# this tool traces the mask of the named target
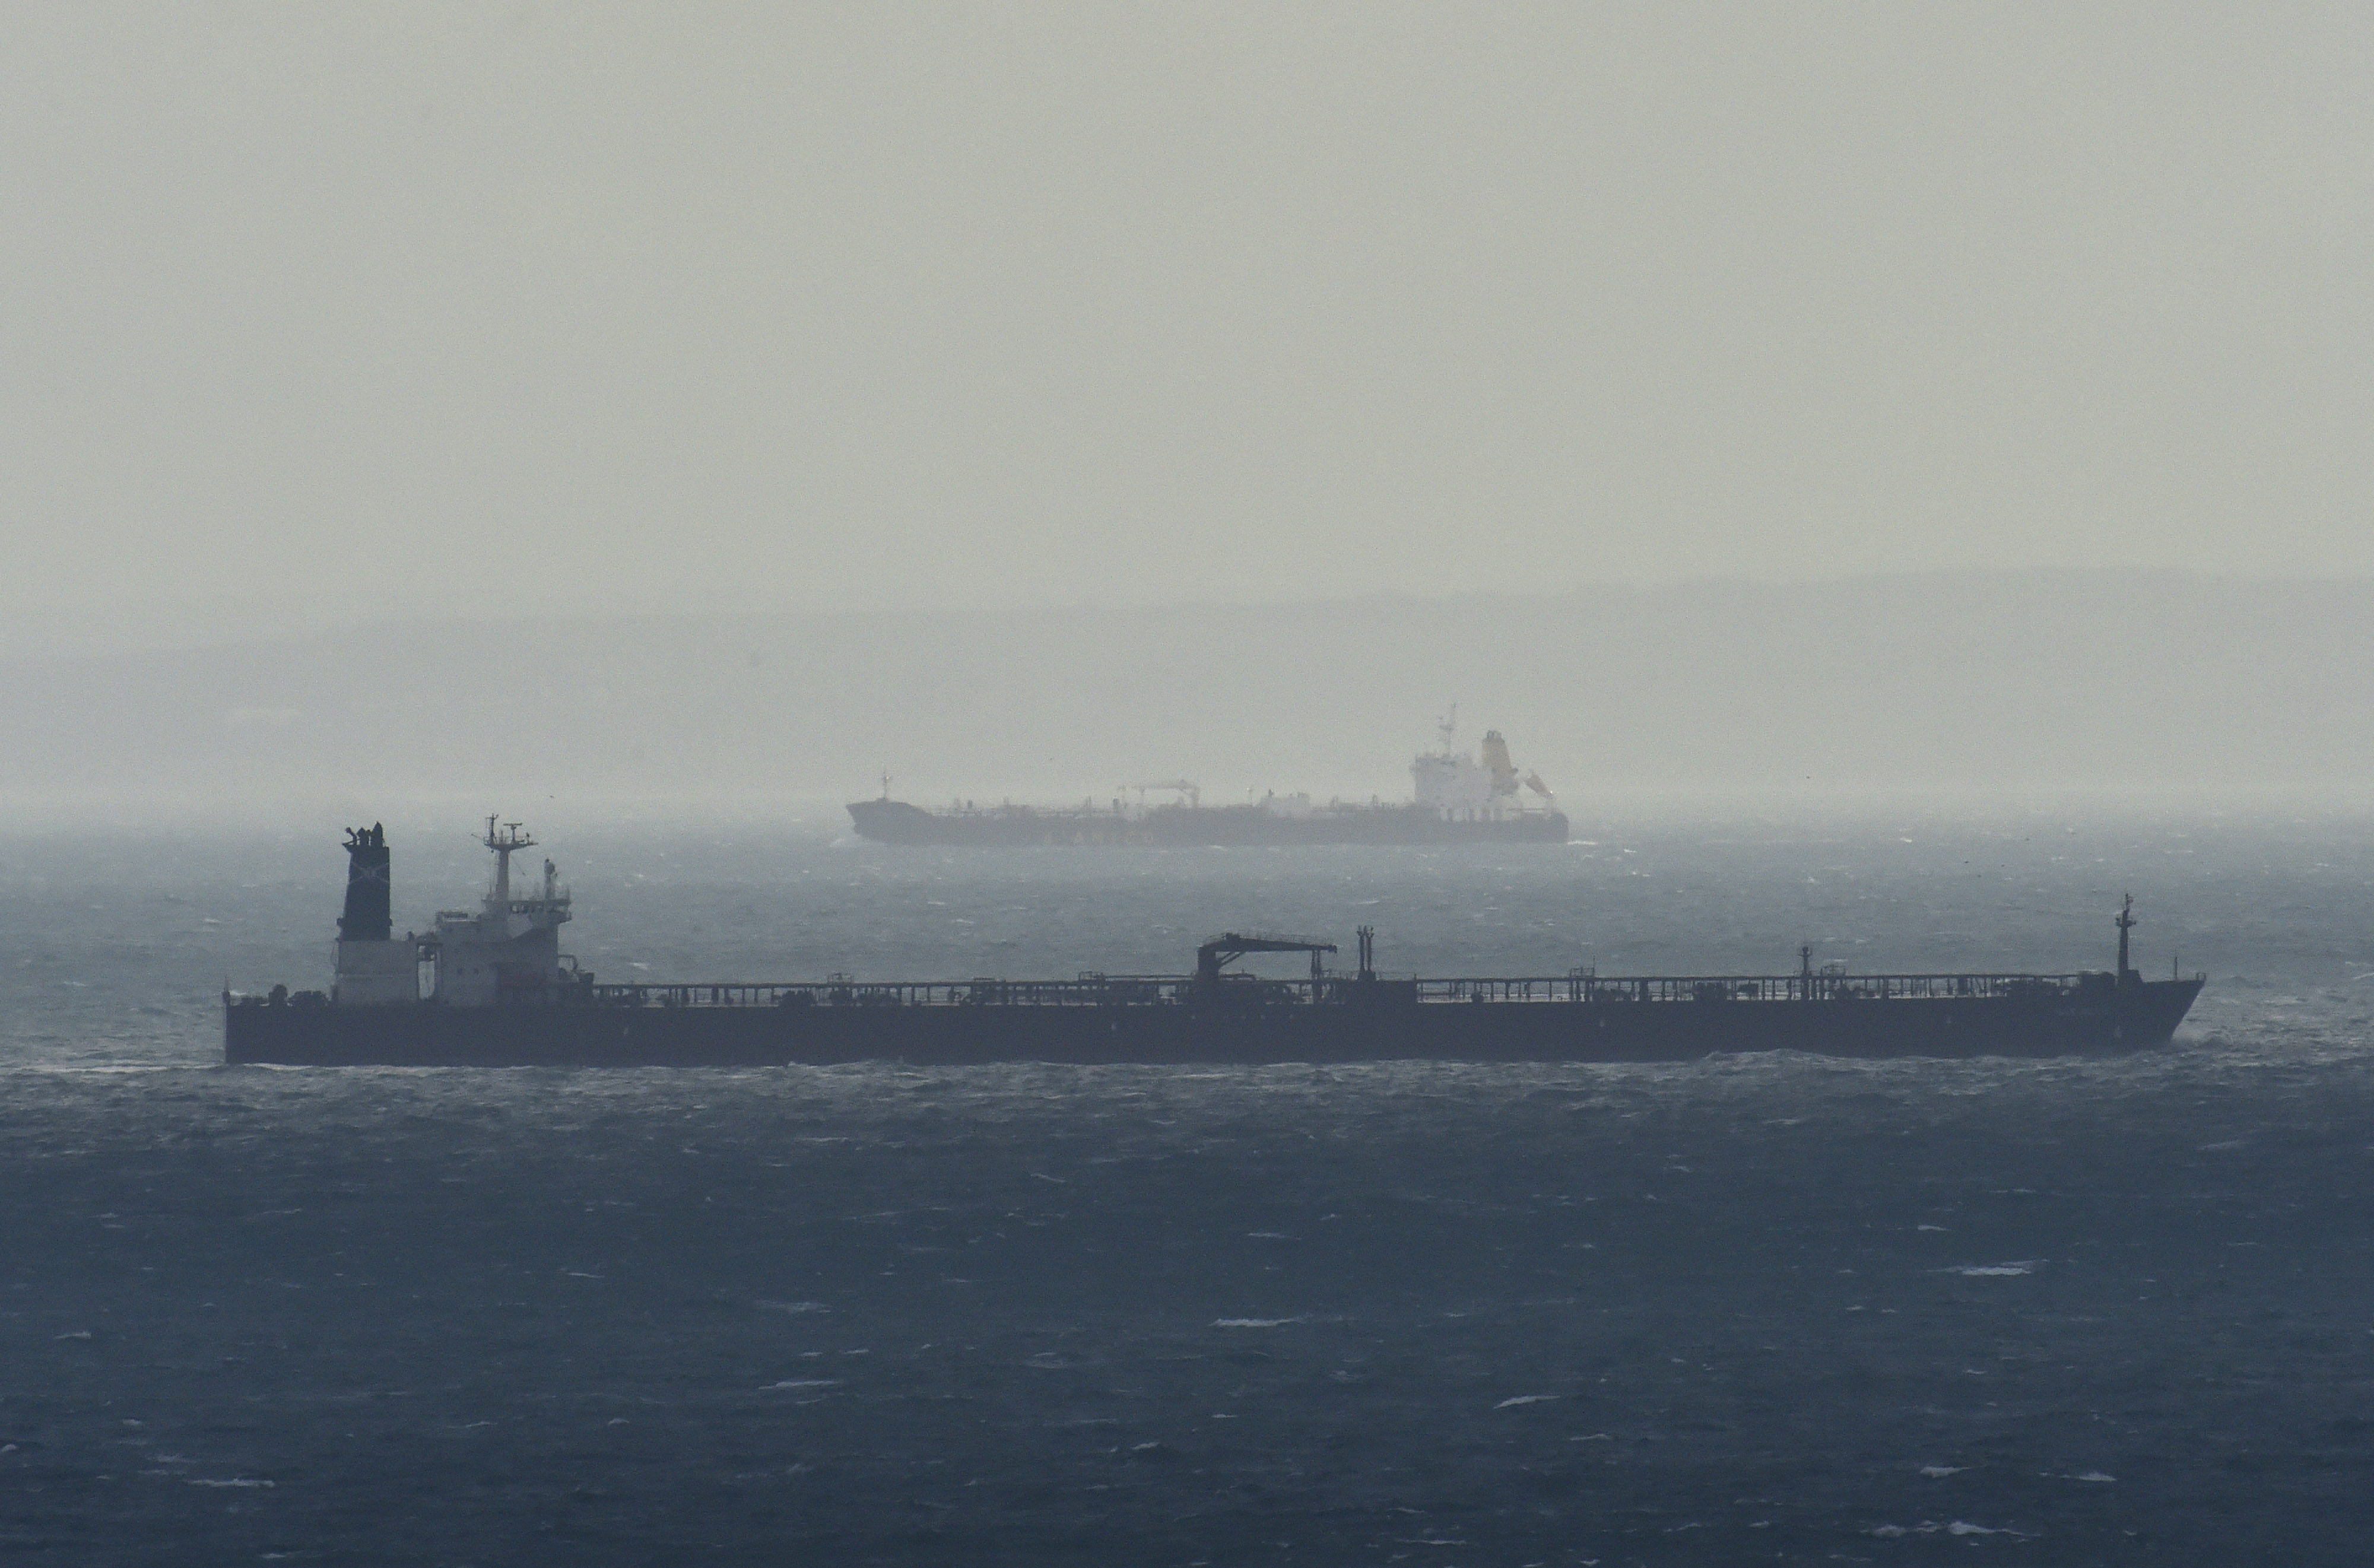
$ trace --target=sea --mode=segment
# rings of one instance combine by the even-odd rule
[[[242,826],[12,827],[0,838],[0,1562],[30,1564],[1172,1564],[2356,1563],[2374,1556],[2374,817],[2262,808],[1725,808],[1581,824],[1565,847],[1125,851],[894,849],[852,842],[829,819],[562,809],[536,830],[576,900],[564,947],[605,979],[783,981],[1174,972],[1218,928],[1377,934],[1381,969],[1440,974],[1789,973],[1801,943],[1859,972],[2109,968],[2120,897],[2136,895],[2138,967],[2209,977],[2171,1047],[2118,1059],[1851,1062],[1794,1055],[1722,1055],[1683,1065],[685,1070],[271,1069],[221,1065],[221,992],[324,984],[345,865],[330,816]],[[467,811],[420,807],[390,822],[399,928],[476,900],[488,869]]]

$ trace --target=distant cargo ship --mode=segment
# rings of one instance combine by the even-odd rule
[[[1335,944],[1310,937],[1223,933],[1200,945],[1192,974],[1081,974],[1076,980],[823,981],[600,984],[558,949],[572,904],[547,860],[540,882],[514,888],[510,857],[535,843],[519,826],[488,819],[484,842],[497,857],[493,884],[478,909],[441,911],[429,934],[393,935],[389,850],[380,828],[350,831],[348,880],[330,990],[223,997],[227,1062],[331,1066],[748,1066],[894,1060],[921,1064],[1051,1063],[1605,1062],[1687,1060],[1714,1052],[1795,1051],[1863,1057],[2118,1054],[2166,1043],[2202,987],[2202,975],[2146,981],[2131,964],[2132,899],[2119,913],[2116,970],[2057,973],[1851,974],[1801,949],[1795,973],[1611,976],[1579,968],[1563,974],[1480,978],[1389,977],[1375,968],[1372,928],[1359,928],[1357,969],[1348,975],[1326,967]],[[1308,957],[1308,979],[1253,977],[1232,966],[1258,953]]]
[[[890,799],[887,778],[882,796],[848,805],[856,832],[869,841],[902,845],[982,846],[1075,845],[1175,847],[1350,844],[1391,845],[1567,842],[1569,821],[1537,772],[1519,773],[1501,732],[1488,730],[1475,755],[1456,748],[1456,710],[1440,725],[1440,744],[1413,760],[1414,799],[1404,802],[1315,802],[1309,795],[1272,796],[1241,804],[1205,806],[1196,784],[1182,779],[1132,785],[1107,802],[1056,808],[1005,804],[983,808],[963,800],[939,810]]]

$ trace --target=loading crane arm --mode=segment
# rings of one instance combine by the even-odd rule
[[[1301,937],[1230,933],[1214,937],[1198,947],[1197,980],[1217,983],[1226,965],[1247,954],[1265,952],[1309,952],[1311,956],[1314,980],[1320,976],[1320,955],[1337,952],[1335,944]]]
[[[1180,780],[1143,783],[1125,786],[1138,793],[1140,806],[1144,806],[1146,791],[1173,791],[1191,809],[1200,806],[1200,788],[1193,781]]]

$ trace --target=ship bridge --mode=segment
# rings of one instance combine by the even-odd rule
[[[1437,749],[1420,754],[1412,763],[1415,800],[1421,808],[1446,820],[1496,822],[1551,815],[1557,811],[1557,799],[1537,772],[1519,773],[1503,734],[1496,729],[1487,731],[1476,754],[1457,749],[1457,711],[1455,703],[1439,725],[1440,742]],[[1520,787],[1538,797],[1538,803],[1527,800]]]
[[[501,823],[490,815],[480,842],[497,856],[493,881],[478,911],[440,911],[432,934],[423,942],[424,956],[435,962],[435,996],[446,1005],[480,1006],[508,1002],[549,1000],[557,988],[570,978],[558,949],[558,927],[571,919],[570,892],[558,884],[555,863],[546,859],[540,884],[515,897],[510,857],[537,843],[518,822]]]

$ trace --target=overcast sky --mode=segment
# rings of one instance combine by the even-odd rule
[[[1,53],[0,611],[22,622],[233,600],[393,612],[829,607],[1291,597],[1993,564],[2151,564],[2251,573],[2374,573],[2368,15],[2360,6],[20,6]]]

